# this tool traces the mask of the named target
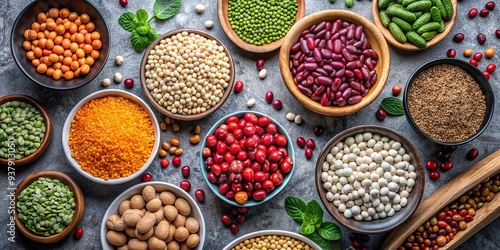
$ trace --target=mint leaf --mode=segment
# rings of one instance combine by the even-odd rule
[[[142,9],[138,9],[136,12],[137,20],[138,18],[139,23],[145,23],[143,24],[147,23],[148,19],[148,14],[146,10]]]
[[[137,19],[135,14],[131,12],[125,12],[119,17],[118,21],[121,26],[126,30],[130,32],[134,31],[137,25]]]
[[[398,98],[394,97],[388,97],[384,99],[383,99],[381,103],[381,106],[388,114],[396,116],[404,115],[404,110],[402,101]]]
[[[334,246],[332,245],[320,236],[318,232],[314,232],[314,233],[307,235],[302,234],[304,235],[304,236],[310,239],[314,242],[324,250],[338,250],[342,249],[338,245]]]
[[[159,36],[159,35],[154,28],[150,28],[148,31],[148,33],[146,34],[151,41],[152,41],[156,40]]]
[[[340,239],[342,235],[341,231],[338,226],[331,222],[323,222],[318,229],[318,232],[321,237],[327,240],[338,240]]]
[[[303,223],[300,228],[300,233],[306,235],[312,234],[315,230],[315,226],[310,224],[304,223]]]
[[[146,24],[139,26],[136,28],[137,33],[141,34],[139,35],[144,35],[148,34],[149,31],[151,27],[149,24],[150,23],[146,23]]]
[[[314,200],[309,201],[306,206],[306,210],[304,214],[304,223],[307,223],[313,225],[320,225],[322,221],[323,215],[323,211],[321,207],[317,201],[313,199]]]
[[[288,215],[296,221],[300,223],[303,223],[303,213],[305,213],[306,209],[306,203],[299,198],[291,196],[290,196],[286,198],[285,203],[285,208]]]
[[[181,0],[156,0],[154,4],[154,14],[157,18],[161,20],[165,20],[170,18],[174,16],[180,10],[181,4]]]
[[[148,36],[144,35],[140,35],[136,30],[132,31],[130,38],[132,45],[137,52],[139,52],[143,50],[148,47],[152,40],[149,39]]]

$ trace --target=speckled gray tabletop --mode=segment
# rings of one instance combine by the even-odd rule
[[[448,37],[437,45],[424,51],[412,53],[400,51],[391,47],[391,69],[387,84],[380,96],[369,106],[357,113],[343,117],[326,117],[308,111],[291,96],[283,84],[278,65],[278,51],[264,56],[266,60],[267,78],[260,80],[255,65],[258,56],[242,51],[232,43],[224,33],[218,21],[216,0],[184,0],[180,12],[173,18],[163,22],[153,21],[152,25],[162,34],[177,28],[195,28],[206,30],[204,24],[206,20],[214,20],[215,26],[207,31],[219,38],[229,49],[235,61],[236,79],[245,82],[245,89],[239,94],[231,94],[228,101],[214,114],[197,122],[181,122],[181,132],[173,133],[171,129],[161,134],[162,140],[168,140],[172,137],[180,138],[184,151],[182,157],[183,165],[191,165],[192,173],[189,179],[193,185],[190,194],[194,196],[194,190],[200,188],[206,191],[206,202],[200,205],[207,228],[204,249],[220,249],[237,237],[253,231],[268,229],[279,229],[298,232],[300,226],[285,213],[284,201],[287,196],[298,196],[305,200],[319,199],[314,182],[314,169],[316,158],[327,141],[338,132],[357,125],[372,124],[382,125],[397,130],[414,143],[423,161],[435,156],[438,146],[420,137],[411,129],[404,116],[388,118],[381,122],[376,119],[374,114],[383,98],[391,95],[391,86],[404,85],[412,72],[428,60],[445,57],[448,48],[456,48],[459,59],[465,59],[461,54],[466,47],[479,52],[490,46],[500,52],[500,40],[494,37],[494,31],[500,27],[500,16],[498,6],[487,18],[477,17],[473,20],[467,19],[467,11],[473,7],[481,9],[487,1],[459,1],[459,10],[456,24]],[[122,73],[124,78],[131,77],[137,83],[129,91],[146,100],[139,83],[139,66],[143,53],[135,52],[128,41],[129,33],[120,27],[117,21],[121,13],[142,8],[152,12],[153,1],[130,0],[127,7],[121,7],[117,0],[90,0],[103,12],[111,31],[111,43],[108,60],[102,72],[89,84],[81,88],[69,91],[55,91],[39,86],[24,76],[14,62],[10,49],[9,39],[12,26],[16,17],[30,1],[26,0],[3,1],[0,8],[0,96],[17,93],[32,96],[48,109],[54,123],[54,136],[44,155],[29,165],[15,168],[16,184],[31,173],[42,170],[57,170],[67,173],[77,181],[85,195],[85,212],[80,225],[84,230],[84,237],[77,241],[70,237],[53,245],[39,245],[28,240],[16,230],[15,243],[6,240],[9,220],[7,191],[7,172],[2,170],[0,185],[0,249],[100,249],[100,224],[106,209],[118,194],[133,185],[140,183],[140,178],[118,186],[105,186],[90,182],[74,171],[65,158],[61,142],[62,127],[67,115],[76,103],[89,94],[102,89],[101,82],[104,78],[111,78],[116,71]],[[237,235],[233,235],[220,221],[220,215],[230,207],[212,194],[204,181],[199,168],[199,146],[192,146],[188,143],[192,128],[198,123],[202,126],[202,139],[213,123],[228,113],[247,109],[246,103],[252,97],[258,101],[252,109],[271,115],[283,125],[294,140],[299,136],[315,139],[317,145],[313,159],[307,160],[302,149],[296,148],[296,170],[291,180],[281,193],[265,204],[250,209],[246,221]],[[477,161],[500,148],[500,117],[495,114],[489,127],[479,138],[458,148],[452,157],[455,167],[441,176],[439,181],[431,181],[426,174],[424,199]],[[500,219],[497,219],[463,244],[459,249],[498,249]],[[173,167],[162,169],[156,159],[148,169],[153,175],[153,179],[176,184],[182,179],[180,169]],[[328,9],[346,9],[342,0],[332,4],[327,0],[306,0],[306,15]],[[371,1],[356,1],[352,10],[372,20]],[[264,92],[272,90],[277,98],[283,101],[283,110],[277,111],[264,101]],[[371,235],[368,249],[379,249],[387,234]],[[302,115],[304,122],[299,126],[286,120],[285,116],[289,111]],[[464,155],[472,146],[479,149],[480,157],[473,161],[466,161]],[[499,72],[494,72],[490,80],[495,94],[499,95]],[[478,67],[483,71],[489,62],[500,63],[498,53],[491,59],[483,59]],[[466,35],[465,41],[459,44],[452,42],[452,35],[460,31]],[[349,246],[349,230],[343,227],[342,248]],[[483,45],[479,45],[475,38],[478,32],[486,34],[488,41]],[[313,128],[317,125],[323,125],[327,130],[319,137],[314,135]],[[196,14],[194,6],[199,3],[205,4],[206,8],[204,14]],[[119,67],[114,64],[114,59],[118,54],[125,58],[124,64]],[[112,84],[109,88],[124,89],[123,84]],[[336,222],[326,212],[324,219]],[[163,116],[156,112],[156,119],[163,120]],[[497,114],[500,107],[498,100],[495,109]]]

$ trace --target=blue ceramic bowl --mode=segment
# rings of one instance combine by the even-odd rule
[[[209,187],[212,192],[222,200],[229,204],[236,206],[243,207],[249,207],[256,206],[262,204],[271,199],[279,193],[287,184],[291,178],[295,168],[296,167],[295,160],[294,150],[292,141],[289,135],[281,124],[271,117],[265,114],[259,112],[251,111],[239,111],[227,115],[222,118],[214,124],[207,134],[201,145],[201,149],[206,148],[206,137],[213,134],[218,127],[225,122],[228,117],[235,116],[242,118],[245,113],[250,113],[254,114],[258,117],[265,116],[269,117],[272,123],[277,124],[278,132],[286,137],[288,142],[287,144],[287,148],[289,156],[291,156],[294,163],[292,170],[284,176],[283,182],[272,191],[268,193],[266,197],[263,200],[257,201],[250,197],[245,204],[240,204],[233,200],[228,199],[225,195],[220,194],[218,190],[218,184],[210,183],[207,176],[209,174],[205,165],[205,160],[203,156],[200,151],[200,165],[203,176]]]

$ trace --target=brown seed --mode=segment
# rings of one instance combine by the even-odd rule
[[[167,117],[165,118],[165,122],[168,126],[168,124],[171,124],[175,122],[173,118]]]
[[[191,144],[195,145],[199,143],[200,141],[200,136],[196,134],[196,135],[191,136],[190,141]]]
[[[167,129],[167,124],[163,122],[160,124],[160,127],[163,132],[164,131]]]
[[[170,142],[172,146],[178,147],[180,145],[180,141],[176,138],[171,138]]]
[[[159,150],[159,156],[161,157],[165,157],[167,154],[168,153],[164,150],[163,149]]]
[[[163,149],[168,151],[170,148],[170,144],[168,142],[164,142],[163,141],[162,146]]]
[[[195,135],[199,135],[201,131],[201,129],[200,125],[197,125],[195,126],[193,131]]]
[[[178,156],[182,155],[183,151],[183,149],[181,148],[177,148],[179,149],[175,150],[174,154]]]
[[[174,154],[177,149],[177,147],[172,146],[169,150],[169,152],[170,154]]]
[[[173,123],[172,126],[172,128],[174,132],[178,132],[180,129],[179,125],[177,123]]]

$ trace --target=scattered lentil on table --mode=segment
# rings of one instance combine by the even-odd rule
[[[119,178],[128,176],[138,171],[146,162],[151,155],[155,139],[153,126],[150,117],[144,109],[137,104],[130,100],[122,97],[110,96],[92,100],[84,105],[77,111],[71,125],[68,144],[71,150],[71,156],[76,160],[83,170],[94,176],[105,180]]]
[[[298,5],[297,0],[283,0],[279,1],[275,0],[268,1],[252,0],[228,0],[228,19],[231,27],[241,39],[248,43],[259,46],[272,43],[284,37],[295,22]]]
[[[459,67],[453,65],[445,64],[433,66],[421,72],[413,81],[410,87],[407,101],[410,115],[417,126],[428,136],[438,141],[445,142],[455,142],[467,139],[476,133],[480,127],[486,114],[486,103],[484,94],[478,84],[471,75]]]
[[[28,103],[18,100],[5,102],[0,106],[0,158],[9,158],[18,160],[35,152],[40,146],[45,136],[46,129],[44,119],[40,111]],[[11,148],[15,149],[13,152]],[[13,143],[14,147],[11,146]]]
[[[73,217],[76,206],[73,193],[69,187],[57,179],[53,179],[44,177],[40,177],[27,186],[20,194],[17,198],[16,208],[17,208],[18,217],[27,229],[36,234],[47,236],[62,232],[71,222]]]
[[[231,78],[230,73],[231,68],[229,57],[225,51],[223,46],[216,41],[194,33],[182,32],[164,39],[149,52],[148,59],[145,70],[146,85],[153,97],[160,106],[164,106],[167,110],[175,114],[180,114],[189,115],[202,113],[219,103],[230,83]]]

